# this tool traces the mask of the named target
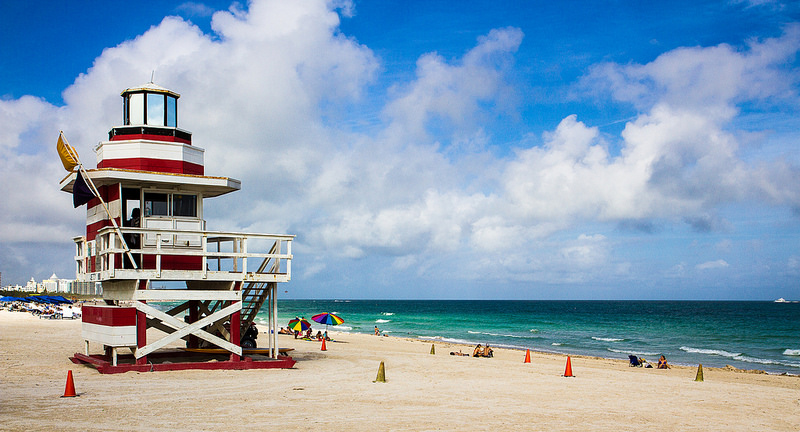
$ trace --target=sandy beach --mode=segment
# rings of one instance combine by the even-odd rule
[[[327,344],[327,351],[320,351],[320,344],[280,335],[280,347],[291,347],[297,364],[291,370],[189,371],[103,375],[90,367],[73,364],[67,357],[83,350],[79,321],[42,320],[28,314],[0,311],[0,431],[168,430],[197,431],[210,430],[361,430],[639,430],[651,428],[670,431],[800,431],[800,378],[704,368],[704,382],[695,382],[696,367],[675,367],[669,370],[632,368],[622,361],[572,356],[573,378],[564,378],[566,356],[532,352],[531,363],[523,363],[525,351],[496,349],[494,359],[451,356],[449,351],[471,351],[471,347],[436,342],[435,355],[431,355],[431,341],[330,332],[336,341]],[[68,371],[72,369],[78,398],[62,398]],[[375,383],[380,362],[385,362],[386,383]]]

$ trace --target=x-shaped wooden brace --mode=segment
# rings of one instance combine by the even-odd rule
[[[143,347],[136,349],[134,356],[138,359],[145,356],[154,351],[163,347],[172,342],[182,338],[187,335],[191,334],[238,355],[242,356],[242,351],[241,347],[207,332],[202,328],[220,319],[221,319],[241,310],[241,302],[237,301],[231,305],[220,310],[193,323],[189,324],[155,308],[144,303],[136,301],[135,304],[136,309],[161,321],[165,324],[175,329],[176,331],[157,341]]]

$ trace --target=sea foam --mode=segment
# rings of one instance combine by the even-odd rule
[[[721,350],[708,349],[694,348],[685,346],[681,346],[680,350],[690,353],[721,356],[734,359],[738,357],[742,356],[742,353],[732,353],[727,351]]]
[[[486,332],[474,331],[468,330],[467,332],[470,334],[484,335],[489,336],[505,337],[512,338],[529,338],[531,337],[511,334],[507,334],[497,333]]]
[[[391,322],[391,320],[378,319],[374,321],[376,322],[374,323],[386,323]]]
[[[800,356],[800,349],[786,349],[783,353],[783,355],[790,356]]]
[[[800,368],[800,364],[788,362],[782,362],[774,360],[759,358],[745,355],[742,353],[732,353],[724,350],[702,349],[682,346],[680,349],[686,352],[691,353],[720,356],[747,363],[752,363],[766,365],[779,365]]]
[[[607,348],[608,351],[617,353],[630,355],[645,356],[657,356],[661,354],[662,353],[650,352],[639,351],[627,350],[622,350]]]
[[[452,343],[468,345],[472,345],[472,341],[468,341],[463,339],[453,338],[446,338],[442,336],[419,336],[418,338],[423,340],[438,341]]]
[[[612,342],[617,342],[624,341],[624,339],[618,338],[608,338],[596,337],[592,337],[591,339],[599,341]]]

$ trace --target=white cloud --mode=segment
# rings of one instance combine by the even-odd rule
[[[730,265],[724,260],[720,259],[718,260],[706,262],[696,265],[696,270],[704,270],[717,269],[726,268]]]
[[[208,17],[212,16],[215,11],[214,9],[202,3],[194,2],[184,2],[176,7],[177,11],[184,13],[190,16],[197,17]]]

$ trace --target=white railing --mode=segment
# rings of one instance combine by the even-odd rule
[[[295,236],[194,230],[183,230],[125,227],[119,229],[128,241],[136,235],[139,239],[140,248],[130,250],[137,268],[133,266],[115,229],[110,226],[98,231],[95,240],[88,242],[84,236],[74,238],[77,249],[75,259],[77,267],[77,280],[83,281],[128,280],[132,279],[169,280],[245,281],[262,282],[287,282],[291,279],[292,241]],[[196,269],[185,270],[177,269],[169,262],[177,257],[188,258]],[[265,259],[269,263],[262,272],[257,271]]]

